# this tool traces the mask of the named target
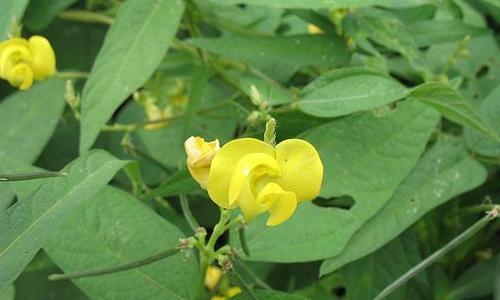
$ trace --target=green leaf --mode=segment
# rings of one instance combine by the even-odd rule
[[[498,136],[500,136],[500,95],[500,85],[498,85],[483,101],[479,107],[479,112],[485,122],[491,128],[495,130]],[[500,141],[495,142],[488,138],[469,128],[465,128],[465,140],[469,148],[482,155],[494,157],[500,156]]]
[[[285,8],[312,8],[310,9],[323,8],[336,9],[340,8],[355,7],[378,5],[391,5],[397,3],[393,0],[306,0],[308,1],[300,0],[275,0],[271,1],[265,0],[209,0],[213,3],[226,5],[241,4],[247,4]],[[422,1],[406,0],[407,5],[416,4],[420,3]]]
[[[418,247],[418,243],[414,235],[408,233],[403,235],[389,243],[382,248],[371,254],[363,258],[344,267],[340,271],[344,278],[346,285],[346,294],[349,299],[364,300],[371,300],[387,286],[402,275],[409,269],[420,262],[421,258]],[[400,288],[386,299],[409,299],[406,293],[406,286]],[[417,277],[420,283],[424,285],[426,289],[430,288],[426,282],[421,277]]]
[[[19,23],[30,0],[2,0],[0,3],[0,42],[7,38],[14,20]]]
[[[218,38],[198,38],[190,39],[189,42],[195,46],[221,56],[247,63],[280,81],[286,81],[297,71],[302,67],[310,66],[325,67],[339,66],[347,63],[350,56],[346,43],[342,38],[334,35],[302,35],[265,37],[261,36],[239,36],[235,35]]]
[[[0,292],[0,300],[14,300],[15,298],[15,287],[13,284],[9,284],[3,291],[1,289]]]
[[[460,95],[457,91],[446,85],[439,83],[428,83],[415,87],[410,93],[408,97],[421,101],[436,109],[446,118],[465,127],[471,127],[486,135],[494,140],[498,141],[499,138],[495,131],[488,127],[481,117],[467,100]]]
[[[183,131],[181,138],[180,143],[182,143],[192,134],[193,134],[192,130],[194,126],[194,122],[202,100],[207,82],[209,78],[209,69],[205,67],[199,67],[195,72],[192,79],[188,97],[189,99],[186,110]]]
[[[126,98],[134,91],[146,82],[162,60],[176,31],[184,9],[184,2],[176,0],[147,0],[143,1],[129,1],[124,3],[108,33],[83,90],[82,99],[82,111],[80,145],[80,152],[85,152],[92,146],[102,127]]]
[[[170,176],[157,187],[151,191],[146,194],[143,198],[150,199],[156,197],[167,197],[183,193],[184,194],[190,194],[194,192],[198,192],[201,190],[200,186],[192,177],[186,167],[178,171],[174,174]]]
[[[106,187],[86,201],[85,206],[73,213],[44,247],[48,254],[66,273],[115,266],[142,258],[176,246],[183,235],[180,230],[155,213],[149,208],[124,191],[111,187]],[[75,280],[75,284],[93,299],[152,299],[193,299],[195,290],[193,283],[197,282],[197,264],[192,252],[188,258],[180,253],[161,261],[128,271],[97,277]]]
[[[323,75],[319,77],[304,89],[300,98],[299,105],[299,109],[308,114],[319,117],[336,117],[346,115],[352,113],[371,109],[385,105],[405,97],[407,93],[407,89],[397,81],[389,77],[369,69],[357,68],[348,68],[344,69],[338,69]]]
[[[78,1],[76,0],[37,0],[33,1],[30,1],[23,19],[23,25],[33,31],[38,31],[43,29],[48,26],[50,22],[54,19],[59,12],[67,8]]]
[[[262,96],[263,99],[272,105],[276,105],[285,104],[290,102],[294,99],[294,95],[286,89],[279,85],[274,82],[267,81],[251,74],[236,72],[228,72],[232,78],[244,93],[249,97],[251,96],[251,85],[255,86]]]
[[[80,204],[91,196],[104,186],[126,162],[118,160],[104,151],[94,151],[77,159],[63,170],[70,175],[63,177],[48,179],[26,199],[9,208],[0,215],[0,231],[2,235],[0,242],[0,290],[14,280],[51,235],[71,212],[79,208]]]
[[[452,286],[447,296],[448,299],[465,299],[485,297],[494,293],[494,284],[495,274],[497,270],[497,261],[500,257],[499,255],[498,255],[477,263],[463,273]]]
[[[321,275],[327,274],[350,262],[365,256],[381,247],[388,242],[396,237],[432,209],[454,197],[478,186],[486,180],[486,171],[483,166],[470,158],[462,142],[456,139],[439,140],[437,144],[423,156],[411,173],[406,177],[387,204],[352,237],[340,255],[324,261],[320,270]]]
[[[471,26],[460,21],[454,20],[450,21],[434,20],[425,20],[419,22],[413,23],[407,26],[407,29],[409,33],[413,38],[419,47],[431,46],[437,44],[462,40],[465,36],[471,36],[487,34],[488,30],[482,28]]]
[[[59,120],[59,118],[65,106],[64,95],[64,82],[59,79],[52,79],[34,85],[30,90],[16,92],[0,103],[0,128],[2,128],[2,137],[0,140],[0,152],[17,160],[31,163],[36,159],[43,149],[50,138]]]
[[[330,207],[326,208],[317,206],[310,202],[301,203],[292,217],[286,223],[271,228],[264,225],[267,215],[262,215],[250,224],[246,234],[252,260],[283,262],[311,261],[334,256],[340,253],[352,235],[366,222],[377,213],[390,198],[398,186],[415,165],[437,123],[439,114],[419,103],[400,103],[397,109],[385,112],[384,116],[367,113],[339,119],[307,131],[300,136],[313,144],[319,152],[324,166],[324,176],[321,197],[325,198],[345,196],[353,197],[355,203],[350,210]],[[238,252],[243,255],[237,244]]]
[[[284,293],[285,292],[266,290],[257,290],[256,289],[255,294],[259,299],[272,300],[307,300],[310,298],[306,298],[302,296]],[[236,296],[231,298],[233,300],[250,300],[252,299],[243,292],[242,293]]]

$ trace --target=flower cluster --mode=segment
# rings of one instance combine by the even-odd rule
[[[0,43],[0,78],[8,81],[13,86],[17,87],[21,90],[25,90],[31,87],[34,80],[42,80],[55,74],[55,54],[48,40],[40,36],[31,36],[28,40],[21,38],[12,38]]]
[[[219,149],[219,141],[207,143],[200,137],[191,137],[186,141],[185,145],[188,156],[187,162],[189,170],[194,178],[207,190],[210,197],[218,206],[228,209],[240,208],[246,220],[250,221],[256,216],[265,212],[270,214],[266,224],[271,227],[282,223],[291,217],[300,202],[314,199],[319,193],[322,184],[323,166],[317,150],[309,143],[299,139],[287,139],[274,147],[269,144],[253,138],[244,138],[233,140]]]

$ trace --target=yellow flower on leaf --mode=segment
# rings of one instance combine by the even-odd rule
[[[198,137],[194,137],[192,136],[186,140],[184,146],[188,157],[187,160],[187,165],[190,172],[193,178],[204,188],[206,188],[211,164],[212,160],[220,148],[219,141],[215,140],[211,142],[205,142],[204,138]]]
[[[300,202],[314,199],[319,193],[322,184],[323,166],[316,149],[308,142],[298,139],[289,139],[280,143],[275,147],[256,139],[250,138],[243,138],[231,141],[222,147],[211,160],[206,187],[210,198],[219,206],[227,209],[240,208],[246,220],[250,221],[259,214],[266,212],[270,215],[266,224],[270,226],[274,226],[282,223],[291,217]]]
[[[42,80],[55,74],[55,54],[48,40],[40,36],[31,36],[28,40],[21,38],[12,38],[0,43],[0,78],[7,80],[12,85],[22,90],[26,90],[32,86],[34,80]]]

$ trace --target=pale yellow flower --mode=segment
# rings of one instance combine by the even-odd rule
[[[206,188],[211,164],[212,160],[220,148],[219,141],[215,140],[211,142],[205,142],[204,138],[198,137],[194,137],[192,136],[186,140],[184,146],[188,157],[187,160],[187,165],[190,172],[194,179],[204,188]]]

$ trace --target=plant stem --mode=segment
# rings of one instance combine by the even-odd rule
[[[256,284],[256,285],[268,290],[272,290],[272,287],[267,284],[266,282],[259,278],[251,268],[238,256],[236,256],[236,261],[239,266],[251,277],[252,277]]]
[[[38,179],[42,178],[59,177],[65,176],[69,175],[65,172],[52,172],[49,171],[45,172],[37,172],[31,173],[15,174],[11,174],[1,175],[0,173],[0,181],[20,181]]]
[[[153,255],[139,260],[122,265],[103,269],[78,272],[66,274],[52,274],[47,278],[52,281],[61,280],[75,279],[94,276],[98,276],[120,272],[136,268],[150,264],[158,261],[178,253],[181,249],[177,247],[167,250]]]
[[[239,230],[239,238],[242,249],[245,255],[248,257],[250,256],[250,254],[248,246],[246,239],[245,228],[243,227],[242,226]]]
[[[60,72],[57,72],[56,76],[63,79],[84,79],[88,77],[89,75],[89,73],[87,72],[73,71],[64,71]]]
[[[238,282],[243,289],[245,293],[247,293],[250,299],[255,300],[259,300],[259,299],[252,290],[251,288],[237,272],[233,270],[232,273],[232,274],[234,277]]]
[[[186,195],[185,194],[181,194],[179,195],[181,207],[183,214],[189,225],[193,231],[194,232],[196,232],[197,228],[201,227],[200,226],[193,215],[191,210],[190,209],[188,199]]]
[[[107,25],[111,25],[114,21],[114,18],[110,17],[106,15],[85,10],[67,10],[58,14],[59,18],[68,20],[84,22],[89,23],[98,23]]]
[[[466,230],[443,247],[412,268],[395,281],[388,286],[377,295],[373,300],[379,300],[384,298],[412,278],[455,248],[473,236],[490,222],[498,217],[500,213],[500,206],[495,206],[490,212]]]

